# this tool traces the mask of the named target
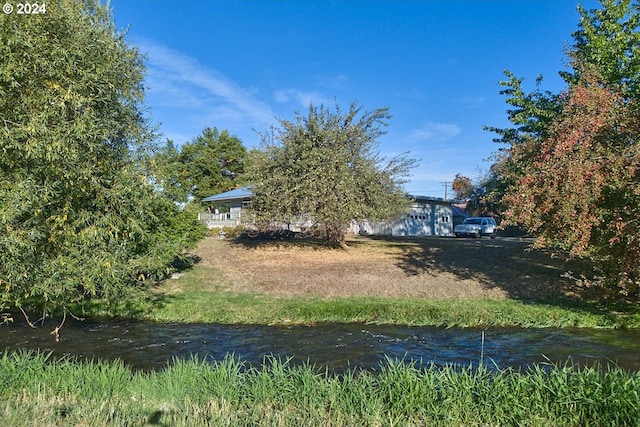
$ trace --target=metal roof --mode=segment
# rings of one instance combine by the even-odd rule
[[[465,219],[468,215],[468,212],[464,209],[458,206],[454,205],[452,205],[452,212],[454,216],[458,216],[465,217]]]
[[[243,187],[232,190],[215,195],[207,197],[202,199],[203,202],[208,202],[225,201],[243,199],[247,199],[253,197],[253,193],[248,185],[247,187]]]
[[[202,199],[203,202],[209,202],[224,201],[249,199],[254,196],[250,186],[243,187],[207,197]],[[418,202],[432,202],[448,205],[452,204],[452,200],[445,200],[441,198],[416,195],[408,195],[406,196]]]
[[[410,199],[417,201],[415,202],[432,203],[437,203],[447,205],[454,203],[450,200],[437,197],[425,196],[418,195],[406,194],[406,197]]]

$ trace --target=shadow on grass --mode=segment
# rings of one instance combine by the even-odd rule
[[[531,248],[533,240],[513,238],[479,239],[465,239],[436,237],[420,238],[376,238],[369,239],[388,245],[389,254],[396,257],[396,264],[408,276],[424,274],[438,275],[444,272],[450,273],[463,280],[472,279],[479,282],[487,288],[499,288],[507,292],[510,297],[527,303],[542,303],[603,314],[613,312],[640,312],[640,307],[618,301],[608,300],[600,289],[580,287],[572,277],[578,277],[582,274],[589,275],[593,266],[584,260],[572,259],[549,250]]]
[[[203,260],[197,255],[190,253],[174,257],[174,260],[169,264],[177,273],[183,272],[192,268],[196,264],[197,264]]]
[[[261,248],[310,248],[318,250],[344,250],[341,248],[329,248],[325,239],[319,237],[301,234],[284,230],[269,231],[253,234],[243,233],[239,236],[227,240],[234,245],[243,247],[248,249]],[[364,241],[353,240],[348,242],[348,247],[358,247],[367,243]]]

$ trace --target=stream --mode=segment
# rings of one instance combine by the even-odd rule
[[[323,369],[338,373],[353,368],[375,370],[388,358],[415,362],[417,366],[444,365],[477,366],[481,363],[491,369],[524,369],[535,364],[570,362],[581,366],[597,364],[601,366],[615,365],[632,372],[640,372],[640,330],[490,328],[485,330],[472,329],[353,324],[321,324],[313,326],[288,326],[189,324],[163,324],[147,322],[107,321],[67,321],[60,333],[60,341],[56,342],[50,332],[56,325],[52,322],[35,330],[22,322],[0,326],[0,350],[15,351],[25,349],[52,352],[54,357],[72,356],[81,360],[96,359],[120,359],[134,369],[151,370],[162,369],[175,358],[201,357],[220,361],[230,354],[251,365],[260,365],[269,356],[290,360],[291,364],[309,363]]]

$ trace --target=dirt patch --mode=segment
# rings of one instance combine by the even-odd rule
[[[350,248],[346,250],[328,250],[321,243],[292,241],[221,240],[216,238],[207,238],[201,242],[195,253],[201,260],[202,265],[214,267],[225,274],[228,291],[264,293],[287,296],[313,296],[326,297],[349,296],[375,296],[429,298],[483,298],[496,299],[514,297],[527,300],[553,297],[573,292],[572,281],[561,276],[573,266],[545,251],[529,250],[530,242],[516,239],[460,239],[444,238],[398,239],[394,240],[353,237],[348,242]]]

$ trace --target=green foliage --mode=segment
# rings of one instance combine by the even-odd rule
[[[248,228],[242,225],[236,226],[227,226],[219,228],[216,228],[209,230],[209,235],[228,238],[236,238],[241,237],[243,233],[247,232]]]
[[[505,102],[512,107],[507,112],[508,119],[516,127],[503,129],[485,126],[485,130],[497,133],[500,136],[493,141],[513,145],[519,144],[525,135],[532,135],[538,137],[543,137],[549,124],[561,110],[562,106],[560,97],[548,91],[543,91],[539,88],[543,80],[543,76],[538,76],[536,80],[536,90],[530,93],[526,93],[522,86],[525,79],[516,77],[511,71],[505,70],[505,76],[509,79],[498,83],[506,89],[500,91],[500,95],[505,95]]]
[[[640,33],[640,4],[635,0],[600,0],[602,5],[600,9],[585,10],[583,6],[577,6],[581,16],[578,30],[573,35],[575,42],[568,55],[576,64],[590,64],[598,73],[603,81],[609,84],[619,85],[623,98],[637,100],[640,95]],[[579,67],[575,67],[569,72],[560,73],[569,84],[576,84],[582,77],[586,70]]]
[[[193,196],[196,202],[206,197],[233,189],[241,183],[241,177],[244,172],[247,159],[247,152],[240,139],[232,135],[226,130],[220,131],[216,128],[205,128],[202,134],[185,144],[178,150],[170,139],[155,155],[152,160],[155,175],[159,185],[170,198],[177,202],[186,202]]]
[[[298,113],[293,121],[280,120],[281,127],[268,135],[263,135],[263,150],[254,154],[254,164],[249,176],[254,194],[251,208],[259,222],[270,224],[274,222],[318,224],[325,229],[328,246],[338,247],[344,245],[344,230],[352,220],[371,219],[388,219],[404,211],[408,203],[401,186],[415,162],[404,154],[387,161],[377,155],[378,138],[385,133],[382,128],[389,116],[386,108],[361,113],[361,108],[353,103],[345,113],[338,106],[334,113],[323,106],[319,108],[310,105],[308,114],[304,116]]]
[[[503,82],[507,103],[517,108],[506,111],[515,127],[510,129],[491,129],[501,137],[496,140],[509,145],[501,154],[499,189],[504,188],[505,198],[500,202],[506,207],[505,218],[512,224],[522,224],[539,238],[536,244],[562,248],[574,255],[586,257],[595,262],[599,275],[581,279],[583,285],[603,284],[617,295],[634,300],[640,297],[640,228],[636,215],[640,207],[640,143],[638,131],[638,97],[640,89],[640,63],[638,57],[640,42],[640,6],[629,1],[602,0],[602,9],[587,11],[580,7],[581,18],[579,30],[573,34],[575,43],[569,51],[571,71],[561,73],[568,85],[565,92],[555,95],[540,90],[527,94],[521,89],[522,80],[507,72],[509,82]]]
[[[181,174],[181,165],[179,161],[180,155],[180,151],[175,146],[172,140],[166,140],[165,144],[157,147],[155,151],[149,158],[149,164],[150,174],[154,183],[161,192],[168,198],[177,203],[185,203],[189,200],[190,190],[190,186]]]
[[[140,53],[126,44],[123,34],[116,31],[107,8],[97,1],[63,0],[47,5],[47,14],[25,18],[20,15],[6,15],[0,22],[0,115],[3,120],[0,133],[0,308],[54,308],[95,296],[116,299],[128,286],[139,285],[165,267],[194,235],[195,225],[190,225],[193,231],[174,230],[172,221],[184,222],[176,208],[159,199],[142,172],[142,159],[153,137],[142,113],[144,65]]]
[[[573,33],[574,45],[568,50],[567,55],[570,61],[570,70],[558,72],[570,86],[576,84],[586,71],[596,72],[605,83],[619,86],[624,98],[637,99],[640,89],[640,60],[637,53],[640,48],[640,8],[638,4],[632,4],[632,0],[601,0],[602,8],[587,11],[581,6],[577,6],[581,16],[579,30]],[[505,96],[506,103],[512,107],[507,112],[508,119],[516,127],[504,129],[485,127],[485,129],[497,133],[499,137],[494,141],[512,146],[517,145],[526,137],[543,138],[548,137],[548,129],[558,115],[563,111],[566,93],[557,94],[539,89],[543,81],[542,75],[536,78],[536,90],[528,93],[523,88],[524,79],[516,77],[512,72],[505,70],[506,80],[499,83],[504,89],[499,93]]]

